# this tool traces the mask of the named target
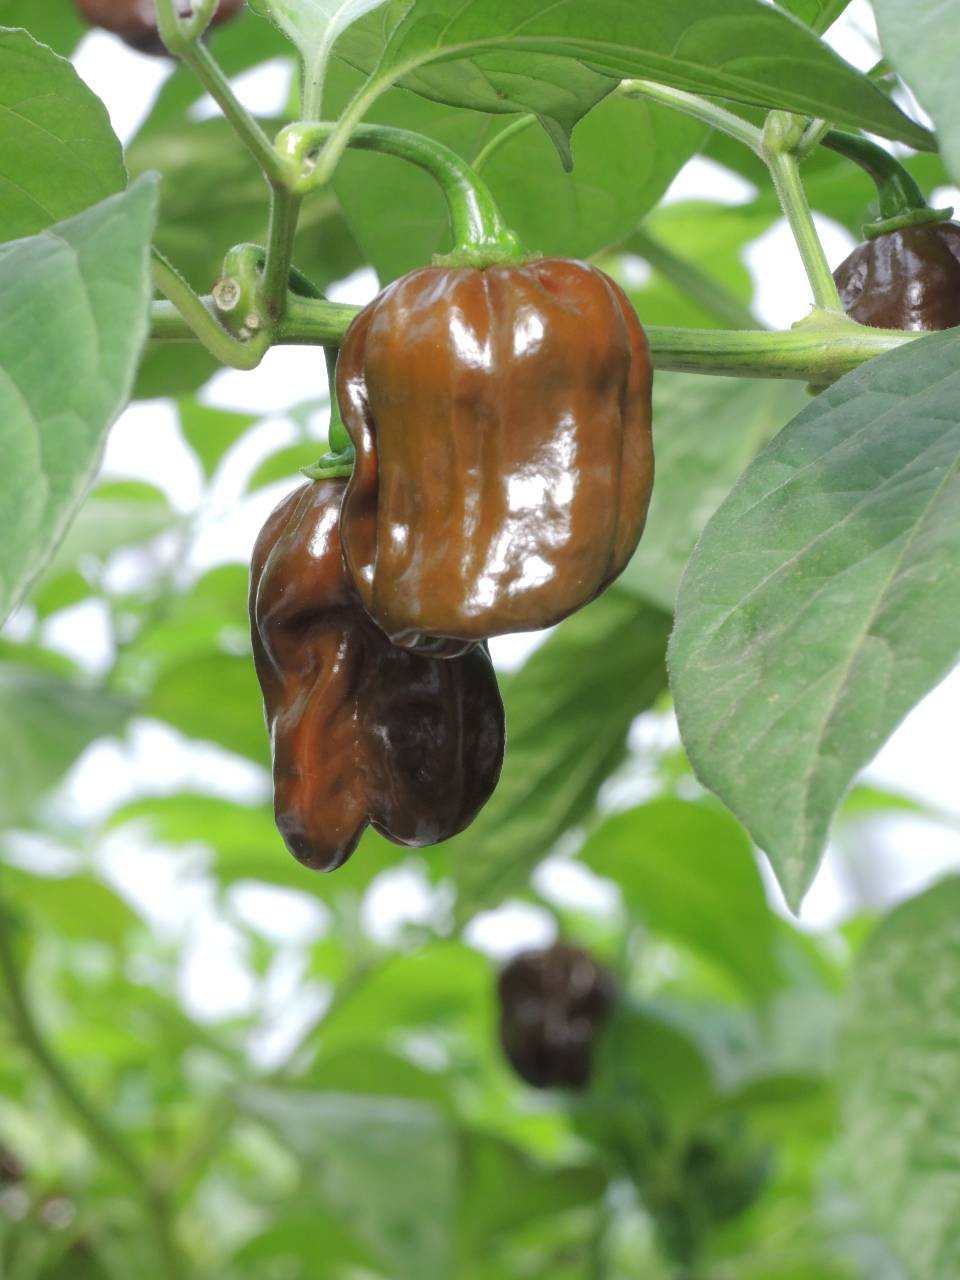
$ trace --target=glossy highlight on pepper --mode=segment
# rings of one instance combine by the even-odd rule
[[[546,259],[479,269],[435,266],[416,271],[392,284],[356,318],[342,345],[336,384],[343,418],[356,450],[356,465],[345,497],[341,529],[345,554],[364,606],[396,644],[413,647],[536,629],[554,624],[598,595],[626,566],[642,531],[652,486],[651,363],[644,331],[623,292],[606,274],[583,262]]]
[[[940,221],[907,227],[875,237],[858,246],[834,273],[844,311],[859,323],[878,328],[930,331],[947,329],[960,324],[960,223]]]
[[[158,56],[165,56],[167,52],[158,31],[154,0],[75,0],[78,11],[91,25],[98,26],[120,36],[129,45],[138,51]],[[214,26],[226,21],[235,16],[243,6],[244,0],[220,0],[212,22]],[[188,11],[190,6],[182,3],[179,7],[182,11]]]
[[[559,944],[549,949],[520,953],[502,970],[497,984],[500,1006],[500,1039],[506,1057],[523,1081],[537,1088],[585,1089],[591,1078],[594,1041],[613,1008],[616,993],[611,976],[581,948]]]
[[[368,823],[395,843],[418,847],[448,839],[467,826],[492,794],[499,776],[504,750],[504,712],[490,658],[482,645],[457,658],[442,660],[394,647],[365,613],[343,564],[338,527],[345,481],[330,479],[305,484],[286,497],[268,519],[257,541],[251,567],[250,610],[255,665],[263,692],[273,758],[276,823],[289,849],[307,867],[333,871],[351,855]]]

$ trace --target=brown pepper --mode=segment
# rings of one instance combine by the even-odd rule
[[[880,235],[859,245],[834,272],[842,304],[848,315],[861,324],[881,328],[908,330],[942,330],[960,324],[960,224],[953,222],[933,222],[913,226]]]
[[[100,27],[119,35],[126,43],[140,52],[164,57],[167,52],[158,32],[154,0],[75,0],[78,11],[91,25]],[[244,0],[220,0],[212,25],[223,23],[236,15],[243,6]],[[185,16],[191,11],[191,5],[185,0],[180,0],[176,8]]]
[[[583,262],[549,259],[482,269],[429,266],[394,282],[355,319],[342,345],[337,378],[338,400],[357,455],[341,518],[345,557],[365,607],[395,643],[413,647],[435,640],[465,642],[553,625],[600,593],[625,568],[642,532],[653,479],[650,354],[643,329],[621,289],[601,271]]]
[[[272,744],[277,824],[291,853],[312,869],[333,870],[351,855],[368,823],[395,843],[419,847],[447,839],[468,825],[493,792],[501,768],[504,745],[503,709],[489,655],[481,645],[459,658],[443,660],[395,648],[364,612],[343,563],[338,526],[345,481],[330,479],[305,484],[286,497],[268,519],[258,539],[252,560],[250,606],[254,655]]]
[[[593,1044],[613,1005],[616,993],[611,976],[582,949],[558,944],[547,950],[529,951],[516,956],[501,972],[498,984],[500,1007],[500,1039],[507,1059],[523,1080],[537,1088],[585,1089],[591,1078]]]

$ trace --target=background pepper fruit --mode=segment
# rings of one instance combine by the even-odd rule
[[[91,25],[100,27],[119,35],[127,44],[141,52],[161,56],[165,56],[167,52],[158,32],[154,0],[75,0],[78,11]],[[244,0],[221,0],[213,20],[213,25],[217,25],[235,16],[243,6]],[[184,2],[177,7],[185,12],[191,7]]]
[[[504,1053],[518,1075],[527,1083],[538,1088],[584,1089],[591,1079],[593,1042],[614,1005],[615,989],[611,976],[582,949],[560,944],[550,949],[520,953],[502,971],[497,982],[500,1007],[500,1038]]]
[[[833,273],[844,309],[856,322],[873,327],[909,330],[941,330],[960,324],[960,224],[953,222],[929,222],[882,234],[859,245]]]
[[[489,655],[481,645],[461,657],[444,661],[394,648],[365,613],[345,569],[337,530],[345,481],[330,479],[305,484],[286,497],[268,519],[258,539],[252,560],[250,606],[255,665],[263,692],[273,754],[276,821],[289,849],[305,866],[332,871],[351,855],[368,823],[396,843],[419,847],[447,839],[467,826],[494,791],[505,750],[503,708]]]
[[[345,501],[341,527],[345,556],[365,607],[394,643],[415,648],[433,639],[470,641],[553,625],[600,593],[624,568],[640,538],[652,488],[651,365],[646,336],[624,293],[603,272],[583,262],[549,259],[476,269],[435,266],[418,270],[391,284],[356,318],[342,345],[336,381],[342,415],[357,454]]]

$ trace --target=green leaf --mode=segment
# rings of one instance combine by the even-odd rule
[[[272,20],[296,47],[303,61],[305,70],[305,92],[313,97],[317,108],[321,105],[321,89],[325,72],[334,43],[347,28],[366,14],[382,6],[387,0],[251,0],[251,6],[255,11]]]
[[[723,812],[705,805],[663,798],[610,817],[591,834],[579,856],[593,870],[616,881],[630,907],[653,932],[671,936],[722,964],[749,991],[762,996],[777,987],[779,979],[773,923],[750,841],[740,826]]]
[[[98,737],[118,733],[130,712],[128,705],[98,690],[50,673],[10,663],[0,664],[0,737],[5,745],[0,760],[0,825],[9,826],[28,818],[40,797],[56,783],[85,748]]]
[[[163,671],[143,707],[144,714],[163,720],[189,737],[214,742],[233,752],[264,764],[269,764],[270,754],[268,736],[264,725],[262,696],[250,657],[217,652],[209,652],[195,655]]]
[[[120,143],[112,131],[104,104],[85,85],[70,63],[33,39],[25,30],[0,30],[0,242],[30,236],[85,209],[125,187],[125,174]],[[0,7],[0,24],[5,19]]]
[[[255,1276],[262,1276],[283,1266],[287,1275],[303,1274],[301,1268],[317,1255],[318,1241],[322,1241],[323,1264],[330,1280],[346,1280],[350,1276],[359,1274],[354,1268],[362,1268],[362,1275],[376,1274],[376,1260],[368,1249],[362,1247],[354,1234],[346,1228],[334,1211],[325,1209],[312,1200],[297,1213],[295,1205],[286,1205],[284,1215],[272,1222],[245,1244],[233,1255],[232,1262]]]
[[[306,1163],[322,1196],[396,1280],[419,1280],[450,1275],[457,1194],[457,1153],[454,1134],[441,1111],[425,1103],[405,1099],[258,1088],[245,1090],[241,1100],[248,1113],[275,1128]]]
[[[69,56],[87,29],[72,4],[66,4],[61,0],[0,0],[0,27],[27,29],[35,39],[65,57]]]
[[[598,789],[624,756],[626,735],[634,716],[649,708],[665,687],[664,652],[670,617],[614,587],[583,610],[564,622],[518,673],[503,682],[509,739],[505,767],[497,791],[476,822],[450,845],[458,897],[458,917],[463,923],[479,911],[498,905],[506,895],[525,885],[531,872],[565,830],[583,819],[592,809]]]
[[[179,401],[178,408],[181,431],[201,463],[205,476],[210,479],[225,454],[258,419],[257,415],[234,412],[204,405],[191,398]]]
[[[251,493],[282,480],[301,478],[299,474],[302,468],[316,462],[318,458],[324,451],[323,442],[315,440],[300,443],[283,448],[271,454],[258,465],[247,482],[247,492]]]
[[[132,399],[152,399],[166,396],[177,397],[195,392],[221,368],[220,362],[200,344],[180,343],[151,343],[147,344],[132,393]]]
[[[0,536],[5,550],[0,576],[0,621],[20,599],[60,542],[96,471],[106,432],[127,398],[146,331],[151,293],[148,252],[155,207],[154,183],[145,180],[123,195],[112,197],[86,212],[37,236],[0,246],[0,293],[4,300],[4,317],[0,322],[0,445],[5,459],[0,488]]]
[[[960,91],[954,71],[960,54],[960,26],[951,10],[939,0],[874,0],[874,9],[883,52],[895,68],[907,81],[920,102],[932,117],[940,139],[943,156],[955,182],[960,182]]]
[[[815,872],[832,815],[850,784],[911,707],[951,669],[960,646],[960,582],[954,572],[960,550],[960,334],[949,332],[926,336],[908,347],[871,361],[824,392],[781,433],[746,472],[706,528],[682,579],[670,655],[672,683],[684,741],[697,774],[737,814],[770,857],[791,906],[797,907]]]
[[[144,542],[173,527],[179,519],[162,490],[146,482],[116,482],[98,485],[82,505],[50,565],[44,580],[69,571],[86,558],[94,557],[102,561],[119,549]]]
[[[430,136],[451,147],[471,163],[492,142],[494,146],[481,170],[505,218],[524,243],[546,254],[586,257],[624,238],[663,195],[671,180],[704,139],[704,128],[674,112],[614,97],[607,98],[578,124],[573,137],[574,170],[565,173],[549,140],[536,127],[507,133],[501,146],[494,141],[514,122],[503,123],[499,117],[446,107],[401,90],[393,90],[377,102],[367,118]],[[451,247],[447,210],[434,180],[404,162],[368,152],[348,152],[339,166],[333,182],[352,230],[384,283],[418,266]],[[363,81],[338,62],[331,67],[330,86],[337,104],[344,106]]]
[[[801,386],[783,381],[758,381],[658,373],[654,381],[654,422],[656,453],[656,483],[643,537],[620,582],[662,608],[672,611],[682,571],[706,522],[756,453],[808,400]]]
[[[876,930],[856,964],[845,1013],[838,1070],[847,1157],[852,1164],[856,1187],[909,1270],[910,1280],[943,1280],[960,1272],[960,1115],[955,1104],[960,1088],[960,936],[956,927],[960,908],[960,878],[953,876],[896,910]]]
[[[128,932],[139,925],[139,919],[127,904],[108,886],[89,875],[80,874],[61,877],[39,876],[12,866],[1,866],[0,871],[0,889],[17,908],[52,930],[57,936],[87,940],[93,939],[120,946]]]
[[[425,68],[432,68],[432,93],[453,105],[476,106],[469,94],[479,70],[493,77],[500,68],[497,59],[509,52],[517,84],[514,97],[536,111],[542,90],[537,81],[539,57],[562,55],[610,77],[643,77],[691,91],[758,106],[785,109],[860,127],[927,149],[932,145],[928,132],[912,122],[864,77],[846,64],[801,23],[757,0],[678,0],[666,7],[658,0],[544,0],[512,0],[506,28],[502,0],[419,0],[414,4],[396,6],[389,12],[398,19],[390,29],[377,75],[378,86],[399,82],[420,91]]]

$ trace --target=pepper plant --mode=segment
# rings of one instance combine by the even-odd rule
[[[956,877],[945,878],[891,910],[883,885],[854,895],[848,919],[813,935],[794,919],[830,842],[836,869],[864,869],[895,820],[917,833],[956,826],[916,798],[871,788],[861,772],[914,706],[956,665],[960,493],[960,234],[936,190],[960,181],[958,26],[940,0],[873,0],[881,47],[871,70],[858,71],[828,40],[847,0],[0,0],[0,1276],[12,1280],[953,1280],[960,1264]],[[428,531],[456,569],[480,545],[469,525],[441,527],[463,439],[423,439],[390,457],[364,437],[369,379],[357,307],[330,298],[334,285],[371,267],[380,285],[524,270],[561,296],[556,258],[606,289],[632,337],[622,367],[652,367],[655,476],[646,527],[631,557],[594,541],[588,570],[575,574],[560,533],[577,493],[577,527],[611,519],[619,494],[638,492],[628,526],[630,548],[644,525],[649,465],[614,456],[596,417],[608,364],[599,327],[568,326],[568,358],[549,367],[588,370],[574,417],[582,454],[561,469],[523,462],[542,498],[515,527],[546,567],[567,576],[556,626],[518,670],[501,673],[508,746],[487,655],[475,643],[500,633],[500,597],[472,630],[448,626],[445,572],[423,594],[390,599],[399,569],[378,577],[331,533],[344,489],[360,495],[343,537],[385,493],[415,497],[405,539]],[[268,580],[277,610],[257,613],[254,646],[271,720],[270,743],[249,642],[247,591],[251,542],[205,570],[199,552],[222,495],[330,516],[322,555],[309,527]],[[91,19],[170,64],[169,78],[126,148],[70,61]],[[163,399],[174,404],[199,498],[175,508],[160,485],[100,473],[107,433],[130,402]],[[265,415],[216,407],[220,369],[250,371],[297,345],[316,361],[316,397],[288,411],[287,436],[265,427]],[[755,317],[744,251],[784,218],[807,277],[811,306],[782,332]],[[199,1014],[183,976],[199,932],[230,938],[247,997]],[[270,765],[319,827],[303,861],[336,870],[315,876],[287,856],[268,795]],[[747,183],[742,204],[663,199],[691,158],[701,155]],[[288,108],[276,119],[251,113],[239,77],[271,61],[293,69]],[[426,330],[392,333],[420,407],[443,400]],[[512,943],[505,903],[563,945],[500,966]],[[521,396],[507,361],[503,394],[521,407],[507,435],[533,440],[547,389]],[[828,261],[813,213],[830,217],[861,243],[843,264]],[[97,664],[69,642],[77,617],[96,617],[105,652]],[[383,902],[415,883],[416,917],[377,927]],[[85,804],[98,760],[129,777],[107,800]],[[372,793],[346,803],[360,760],[333,742],[363,739]],[[381,668],[405,672],[406,712],[382,702]],[[163,865],[174,909],[162,910],[137,869]],[[344,633],[317,629],[316,571]],[[310,702],[308,677],[336,669],[337,695]],[[374,304],[398,331],[400,285]],[[431,609],[433,651],[419,654],[416,623]],[[189,764],[160,775],[160,742]],[[367,717],[352,739],[331,712]],[[463,700],[483,682],[483,718]]]

